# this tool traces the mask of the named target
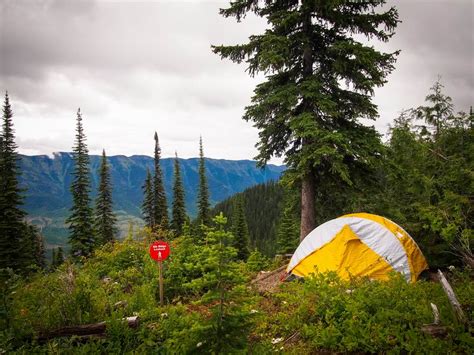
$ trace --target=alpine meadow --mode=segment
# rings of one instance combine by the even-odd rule
[[[474,352],[474,5],[470,0],[276,0],[188,1],[21,0],[0,2],[0,84],[3,98],[0,140],[0,354],[470,354]]]

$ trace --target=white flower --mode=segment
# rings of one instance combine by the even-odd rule
[[[348,294],[352,294],[353,292],[353,290],[351,289],[347,289],[345,292]]]
[[[249,312],[252,314],[258,313],[258,310],[253,309]]]
[[[271,344],[276,344],[284,340],[282,339],[284,338],[273,338],[271,342],[273,343]]]
[[[202,342],[198,342],[200,343],[197,343],[196,347],[200,347],[204,344]]]
[[[165,311],[165,313],[161,313],[160,316],[166,318],[164,317],[168,317],[168,315]]]
[[[282,303],[286,305],[287,303],[287,301],[282,301]]]
[[[449,271],[454,271],[455,270],[455,266],[451,265],[448,267]]]

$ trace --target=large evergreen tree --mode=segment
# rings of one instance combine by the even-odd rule
[[[79,109],[77,113],[76,136],[75,145],[73,148],[74,169],[73,174],[73,181],[70,188],[72,195],[73,204],[71,209],[71,213],[67,220],[70,235],[69,239],[71,246],[71,255],[74,257],[88,256],[92,253],[95,243],[93,224],[93,213],[89,196],[90,190],[90,178],[88,149],[86,143],[86,139],[82,123],[82,117]]]
[[[243,119],[253,121],[260,132],[259,153],[257,159],[263,165],[273,156],[284,156],[291,176],[289,180],[301,185],[301,223],[300,238],[303,239],[316,225],[315,203],[317,188],[322,180],[337,179],[342,183],[351,184],[351,172],[370,167],[371,158],[377,153],[380,143],[376,130],[360,124],[359,118],[376,119],[377,107],[371,100],[375,88],[384,84],[387,75],[392,71],[397,52],[385,54],[355,39],[354,35],[387,42],[393,34],[398,22],[398,14],[395,8],[379,11],[376,7],[386,2],[382,0],[352,1],[328,0],[278,1],[238,0],[231,2],[230,7],[220,11],[224,17],[234,16],[239,22],[249,11],[267,19],[269,27],[263,34],[250,36],[248,43],[232,46],[214,46],[212,51],[237,63],[245,61],[252,76],[260,72],[266,73],[266,80],[255,88],[252,104],[247,107]]]
[[[152,177],[149,169],[147,168],[146,178],[143,186],[142,187],[144,197],[142,205],[142,215],[147,227],[153,228],[154,224],[154,201],[153,186]]]
[[[15,138],[12,118],[13,114],[10,104],[8,93],[6,93],[3,108],[3,115],[0,156],[0,268],[5,268],[9,267],[16,270],[19,270],[25,267],[30,256],[22,253],[22,243],[26,242],[26,230],[24,221],[25,213],[20,207],[23,203],[23,198],[18,180],[19,170],[17,165],[18,161],[17,146],[15,142]]]
[[[240,260],[246,261],[250,253],[249,248],[249,233],[246,219],[245,217],[244,200],[243,196],[239,196],[235,202],[234,213],[232,220],[232,231],[234,238],[234,246],[237,251],[237,258]]]
[[[116,232],[116,224],[117,220],[113,210],[112,188],[110,179],[109,164],[108,166],[105,150],[103,150],[99,174],[100,178],[98,193],[96,200],[94,225],[97,238],[97,243],[100,245],[114,240]]]
[[[174,179],[173,194],[172,217],[171,226],[176,236],[182,235],[184,225],[187,219],[186,217],[184,189],[181,177],[181,173],[179,160],[177,154],[176,155],[174,165]]]
[[[198,224],[209,225],[211,221],[210,210],[209,193],[205,169],[205,161],[203,149],[202,137],[200,137],[199,166],[199,179],[198,202],[198,213],[197,220]]]
[[[163,180],[162,169],[161,171],[160,161],[161,149],[160,147],[157,133],[155,132],[154,138],[155,142],[154,155],[154,173],[153,180],[154,202],[153,210],[154,216],[154,227],[159,227],[166,229],[168,228],[168,217],[167,204]]]

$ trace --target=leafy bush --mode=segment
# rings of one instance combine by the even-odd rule
[[[394,275],[386,282],[364,280],[343,281],[333,273],[316,275],[301,282],[295,282],[285,285],[282,291],[272,297],[272,303],[265,306],[268,310],[268,318],[264,319],[256,328],[261,340],[268,343],[273,339],[285,339],[297,332],[303,344],[313,352],[321,350],[328,350],[340,352],[353,351],[374,353],[379,352],[416,352],[422,349],[428,353],[445,353],[448,348],[456,352],[468,352],[471,346],[469,334],[455,324],[449,304],[439,284],[424,282],[413,284],[407,284],[401,275]],[[450,335],[445,339],[433,338],[422,333],[421,326],[433,322],[430,301],[439,307],[443,323],[450,327]],[[467,280],[470,290],[472,291],[472,282]],[[470,302],[472,307],[472,292]]]

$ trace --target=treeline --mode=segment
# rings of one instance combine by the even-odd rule
[[[418,243],[432,267],[443,267],[463,262],[473,266],[474,176],[474,115],[471,107],[469,114],[463,112],[455,113],[451,98],[443,93],[439,79],[430,90],[424,105],[403,111],[392,123],[386,144],[379,139],[380,155],[371,168],[361,171],[353,180],[353,184],[342,184],[330,179],[322,181],[315,202],[315,212],[318,224],[347,213],[366,212],[382,215],[392,219],[406,229]],[[269,257],[277,253],[292,253],[298,244],[300,224],[299,187],[289,183],[288,172],[281,183],[271,183],[250,188],[216,205],[215,210],[231,216],[238,199],[242,199],[245,204],[245,214],[248,222],[251,245],[257,247]]]

